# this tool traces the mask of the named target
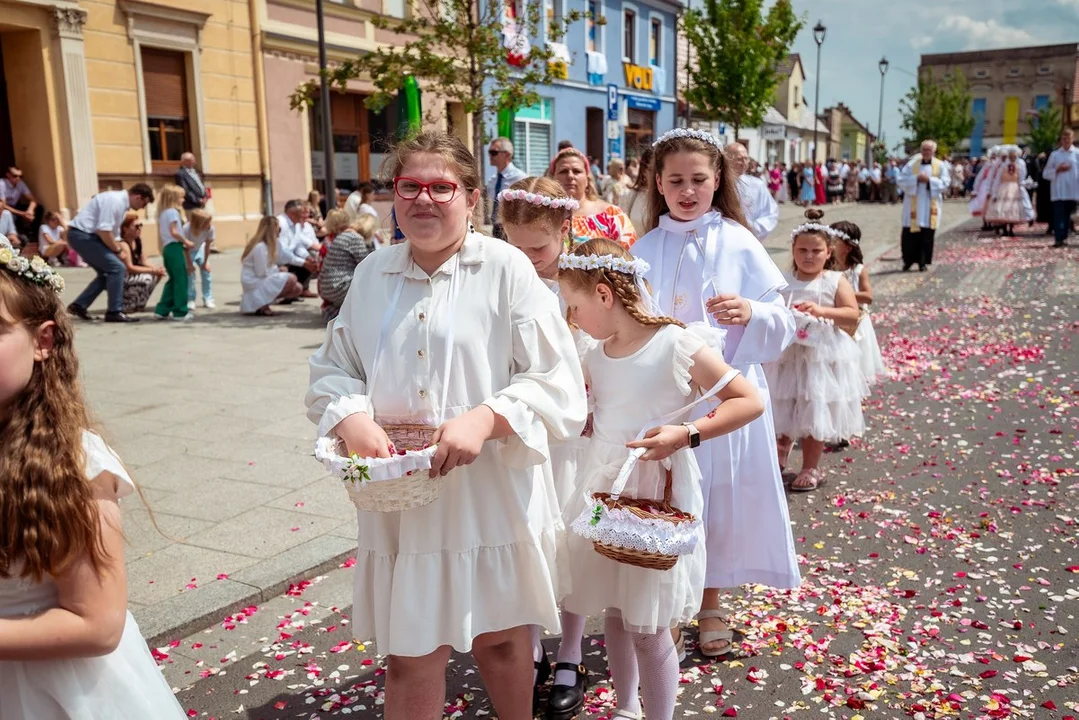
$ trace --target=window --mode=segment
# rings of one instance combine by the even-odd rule
[[[383,0],[384,14],[397,18],[404,18],[406,14],[406,0]]]
[[[1048,65],[1043,65],[1038,68],[1037,73],[1039,75],[1046,75],[1051,74],[1052,70],[1052,66]]]
[[[587,0],[587,13],[585,19],[586,43],[586,50],[593,52],[598,52],[602,51],[601,42],[601,32],[597,20],[599,17],[599,5],[598,0]]]
[[[189,123],[185,53],[154,48],[142,47],[141,56],[147,120],[147,133],[151,164],[154,169],[178,168],[181,155],[190,149]]]
[[[989,71],[983,68],[975,69],[975,78],[989,78]]]
[[[662,48],[661,44],[662,30],[662,20],[653,17],[650,21],[649,42],[649,64],[655,66],[661,66],[661,54]]]
[[[529,175],[539,176],[545,173],[552,155],[552,104],[550,99],[542,99],[538,104],[520,110],[515,114],[514,133],[515,154],[514,163]]]
[[[634,63],[636,59],[635,46],[636,24],[636,12],[631,9],[624,9],[623,32],[623,60],[627,62]]]
[[[1009,77],[1018,77],[1021,73],[1021,69],[1017,67],[1012,67],[1014,68],[1010,68],[1008,73]]]

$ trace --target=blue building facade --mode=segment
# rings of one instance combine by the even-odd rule
[[[683,6],[680,0],[532,0],[543,3],[543,18],[555,21],[576,10],[586,17],[571,24],[563,41],[552,48],[563,61],[557,67],[564,78],[535,89],[542,99],[534,106],[518,109],[514,117],[515,164],[531,175],[543,174],[560,141],[566,140],[600,163],[603,169],[611,158],[637,158],[659,135],[676,126],[676,28],[678,13]],[[497,136],[497,124],[492,118],[486,132],[491,137]]]

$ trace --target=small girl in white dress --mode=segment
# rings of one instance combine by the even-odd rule
[[[859,322],[853,337],[858,345],[861,355],[861,367],[867,383],[872,386],[885,376],[886,369],[870,314],[870,307],[874,301],[874,294],[860,244],[861,238],[860,228],[854,222],[840,221],[829,226],[838,233],[834,247],[835,263],[854,290],[861,314]]]
[[[0,462],[0,670],[0,716],[5,720],[81,720],[145,718],[182,720],[185,716],[154,662],[131,614],[127,612],[123,537],[117,500],[135,489],[120,460],[91,428],[78,379],[78,365],[73,346],[74,331],[60,298],[64,283],[39,257],[27,262],[0,240],[0,437],[4,438]]]
[[[826,483],[818,467],[824,444],[862,434],[864,430],[861,402],[868,393],[868,386],[861,370],[860,353],[853,339],[839,325],[855,325],[860,315],[854,291],[841,272],[828,269],[832,264],[835,230],[818,222],[824,213],[811,208],[805,212],[810,221],[792,231],[794,270],[787,278],[788,287],[781,292],[794,312],[797,325],[796,338],[777,361],[764,366],[772,401],[780,468],[785,465],[794,440],[801,440],[803,465],[789,489],[799,492],[816,490]]]
[[[653,315],[643,280],[647,267],[612,240],[595,239],[582,244],[560,260],[559,284],[573,323],[599,341],[582,359],[594,404],[594,431],[578,469],[577,497],[565,508],[564,519],[577,518],[589,505],[592,492],[607,492],[631,449],[646,448],[623,493],[634,498],[663,499],[669,471],[672,505],[700,519],[703,508],[700,471],[691,448],[743,426],[763,414],[763,403],[751,384],[723,360],[721,350],[708,346],[709,336],[722,345],[722,332],[700,324],[699,335],[672,318]],[[697,528],[698,541],[691,554],[681,556],[671,571],[652,570],[618,562],[594,551],[591,541],[576,533],[569,534],[569,562],[573,587],[564,600],[564,609],[583,616],[606,610],[605,641],[617,702],[615,717],[640,718],[639,683],[649,720],[669,720],[673,717],[679,677],[678,660],[670,628],[673,623],[688,621],[699,608],[704,587],[705,551],[703,526]],[[705,391],[718,394],[721,405],[694,423],[657,425],[654,419],[675,414],[675,423],[688,419],[694,396]]]

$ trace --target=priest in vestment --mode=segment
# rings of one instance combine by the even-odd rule
[[[921,145],[921,154],[910,159],[901,172],[898,184],[904,193],[902,215],[902,244],[903,270],[908,271],[916,264],[923,273],[932,262],[935,234],[940,219],[943,201],[942,193],[950,186],[950,174],[947,164],[935,157],[937,146],[934,140],[924,140]]]
[[[766,183],[760,178],[746,174],[749,158],[745,146],[738,141],[725,146],[724,151],[733,169],[738,175],[738,189],[744,216],[753,235],[761,242],[777,227],[779,218],[779,208]]]

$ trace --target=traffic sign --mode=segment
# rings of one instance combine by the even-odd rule
[[[621,126],[617,120],[607,120],[607,138],[610,140],[619,139],[621,136]]]
[[[608,120],[617,120],[618,118],[619,103],[618,94],[618,86],[614,84],[608,84],[607,89],[607,114]]]

